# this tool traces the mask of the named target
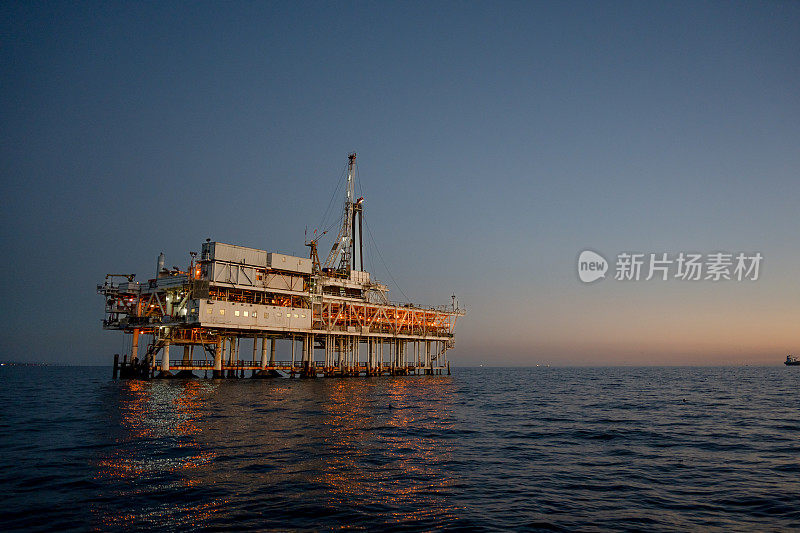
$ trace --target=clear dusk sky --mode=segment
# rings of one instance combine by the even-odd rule
[[[205,238],[304,255],[303,230],[318,227],[351,150],[357,152],[367,221],[391,276],[373,249],[367,259],[374,275],[390,284],[392,298],[427,304],[448,304],[454,291],[469,313],[459,324],[453,362],[463,365],[774,364],[800,349],[800,7],[798,2],[166,2],[7,2],[0,4],[0,166],[2,178],[2,359],[108,365],[123,336],[100,328],[104,303],[94,290],[108,272],[135,272],[140,280],[154,276],[157,254],[165,252],[168,266],[183,266]],[[614,281],[613,275],[589,285],[579,282],[575,259],[584,248],[597,251],[613,262],[617,252],[760,252],[764,257],[758,281]]]

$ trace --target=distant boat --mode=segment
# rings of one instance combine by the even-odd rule
[[[797,357],[790,356],[792,355],[787,355],[786,361],[784,363],[785,365],[790,366],[800,366],[800,359],[799,361]]]

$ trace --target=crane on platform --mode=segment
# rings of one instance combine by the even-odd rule
[[[310,247],[310,253],[309,257],[312,262],[312,273],[316,275],[320,272],[321,268],[320,261],[318,254],[318,249],[317,245],[320,238],[324,236],[328,231],[324,231],[309,241],[306,236],[305,243],[306,246]],[[315,235],[317,230],[314,230]]]

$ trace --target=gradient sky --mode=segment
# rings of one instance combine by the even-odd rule
[[[469,313],[459,324],[453,362],[464,365],[774,364],[800,349],[800,209],[800,2],[630,2],[343,2],[335,3],[3,2],[0,8],[2,223],[2,289],[0,359],[105,364],[122,345],[122,334],[101,331],[103,300],[94,290],[108,272],[135,272],[140,280],[153,276],[158,252],[165,252],[168,265],[183,266],[205,238],[304,255],[303,228],[317,228],[351,150],[357,152],[367,220],[392,276],[371,252],[373,274],[392,285],[392,299],[403,300],[391,276],[414,303],[447,304],[454,291]],[[760,251],[765,259],[757,282],[578,282],[576,255],[588,247],[612,258],[617,252]]]

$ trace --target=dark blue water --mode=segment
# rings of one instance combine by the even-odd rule
[[[110,381],[107,368],[4,368],[0,368],[0,530],[163,530],[411,529],[532,530],[797,530],[800,526],[800,368],[609,368],[457,369],[453,376],[251,381]]]

